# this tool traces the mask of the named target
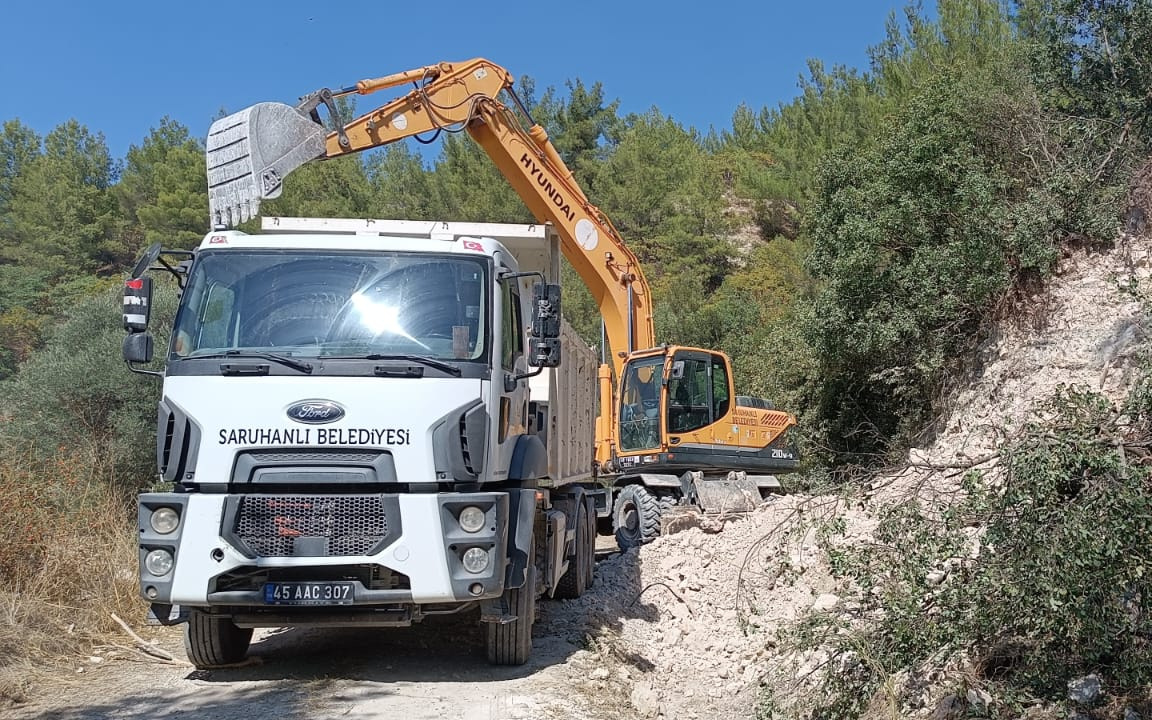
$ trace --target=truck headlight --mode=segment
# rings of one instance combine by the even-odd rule
[[[489,563],[489,555],[487,551],[481,548],[474,547],[467,550],[463,555],[462,562],[465,569],[469,572],[475,574],[483,573],[488,567]]]
[[[469,533],[475,533],[483,529],[486,523],[486,515],[484,511],[478,507],[474,506],[467,506],[460,512],[458,520],[460,525],[463,530]]]
[[[176,529],[179,524],[179,515],[174,509],[167,507],[162,507],[155,510],[150,517],[150,524],[152,528],[156,533],[164,535],[172,533]]]
[[[148,553],[145,558],[144,563],[145,569],[151,574],[158,577],[168,574],[172,569],[174,563],[172,554],[168,550],[162,549],[155,549]]]

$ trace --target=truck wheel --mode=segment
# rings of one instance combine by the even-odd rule
[[[535,617],[536,595],[536,573],[534,553],[529,554],[525,584],[519,588],[505,590],[508,606],[517,616],[514,621],[503,624],[493,622],[488,624],[486,649],[489,663],[496,665],[521,665],[527,662],[531,654],[532,644],[532,628]]]
[[[570,559],[568,568],[558,583],[554,596],[563,599],[574,599],[583,595],[588,586],[588,574],[589,556],[592,550],[589,540],[591,530],[586,506],[582,501],[576,511],[576,536],[574,541],[575,549],[574,557]]]
[[[203,610],[191,609],[185,631],[185,648],[189,659],[197,669],[208,669],[238,663],[246,657],[253,632],[251,628],[243,629],[236,626],[229,618],[210,615]]]
[[[624,487],[617,497],[614,509],[614,526],[617,543],[622,550],[640,546],[653,540],[660,534],[660,507],[655,497],[643,486],[632,484]]]
[[[587,579],[585,585],[585,591],[589,590],[594,586],[595,582],[594,572],[595,568],[595,556],[598,533],[595,532],[596,526],[596,520],[595,507],[590,501],[586,506],[587,510],[587,524],[588,552],[587,561],[585,569]]]

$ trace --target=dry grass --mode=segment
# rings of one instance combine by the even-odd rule
[[[36,463],[29,455],[0,459],[0,625],[0,699],[21,702],[31,681],[66,660],[80,655],[119,630],[109,615],[114,612],[126,618],[142,617],[144,605],[137,595],[134,497],[117,489],[99,463],[78,453],[60,452],[50,463]]]

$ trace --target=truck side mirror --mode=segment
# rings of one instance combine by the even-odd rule
[[[122,344],[122,352],[124,359],[129,365],[136,364],[145,364],[151,362],[153,357],[153,338],[149,332],[132,332],[125,337]]]
[[[561,342],[559,338],[543,338],[531,337],[529,344],[529,353],[528,362],[530,366],[539,368],[550,367],[558,367],[561,363]]]
[[[533,287],[533,302],[532,337],[538,339],[555,339],[560,337],[561,290],[559,284],[536,283]],[[535,356],[535,350],[531,354]]]
[[[146,330],[149,322],[152,299],[152,277],[144,276],[126,280],[124,284],[123,307],[123,321],[125,330],[133,334],[140,333]]]

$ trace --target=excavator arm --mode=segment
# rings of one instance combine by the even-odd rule
[[[305,97],[296,107],[275,103],[261,103],[214,122],[210,129],[207,144],[210,211],[214,225],[232,226],[257,215],[261,200],[279,196],[285,176],[302,165],[388,145],[404,138],[442,132],[467,132],[489,156],[538,221],[552,223],[560,238],[563,253],[593,295],[603,319],[612,359],[599,370],[601,411],[596,426],[596,459],[601,468],[621,468],[616,459],[660,463],[678,474],[695,451],[702,466],[717,469],[795,468],[795,456],[781,444],[796,418],[785,412],[738,407],[730,384],[731,364],[723,352],[655,345],[650,288],[637,259],[605,215],[587,199],[541,126],[537,125],[513,91],[513,78],[505,69],[481,58],[458,63],[442,63],[369,80],[335,91],[324,89]],[[707,393],[708,403],[677,404],[667,397],[668,414],[644,421],[649,444],[622,443],[617,390],[632,381],[626,376],[633,361],[651,371],[655,363],[664,368],[662,386],[684,388],[690,383],[676,374],[695,367],[694,388]],[[364,95],[411,83],[415,89],[329,131],[317,112],[322,104],[335,119],[337,98],[354,94]],[[528,123],[528,129],[500,97],[509,96]],[[719,372],[726,380],[713,386]]]
[[[336,91],[323,90],[306,97],[297,108],[265,102],[213,123],[208,140],[208,166],[211,213],[215,224],[231,225],[257,215],[260,200],[278,196],[284,176],[299,166],[316,159],[328,159],[384,146],[406,138],[445,131],[465,131],[483,148],[538,221],[552,223],[560,238],[563,253],[593,295],[603,319],[616,377],[620,377],[625,357],[634,351],[655,346],[650,288],[637,260],[606,216],[588,201],[542,127],[532,121],[513,91],[514,80],[507,70],[482,58],[458,63],[442,63],[370,80]],[[415,89],[329,132],[323,128],[316,110],[323,103],[332,111],[334,98],[354,94],[364,95],[414,82]],[[526,130],[514,112],[499,99],[502,92],[512,98],[532,125]]]

